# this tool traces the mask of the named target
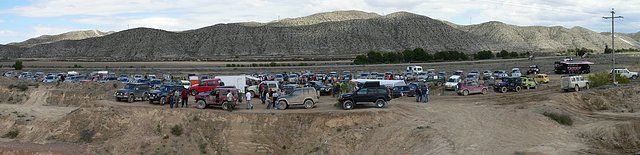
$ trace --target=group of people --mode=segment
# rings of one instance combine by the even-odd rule
[[[428,98],[429,92],[429,88],[426,84],[424,87],[419,87],[421,86],[416,87],[415,94],[416,98],[416,102],[420,102],[427,103],[429,100],[429,96]]]
[[[188,105],[189,91],[186,89],[182,89],[184,90],[180,91],[177,89],[176,89],[172,92],[174,93],[169,93],[168,101],[169,103],[170,109],[174,109],[174,104],[176,108],[180,106],[176,105],[179,103],[177,102],[182,102],[180,107],[184,108],[189,106]]]
[[[262,82],[259,86],[260,98],[262,102],[262,104],[267,104],[267,109],[271,109],[272,108],[278,110],[280,105],[279,104],[277,101],[277,99],[280,95],[283,92],[275,91],[271,88],[267,88],[267,85],[263,83]],[[249,98],[248,96],[247,100]]]

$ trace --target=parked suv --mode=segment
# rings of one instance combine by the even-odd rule
[[[537,87],[537,83],[531,78],[524,76],[522,78],[521,76],[522,86],[523,87],[527,89],[531,89],[531,88],[535,89]]]
[[[527,75],[534,74],[539,74],[540,72],[540,68],[536,65],[532,65],[531,67],[530,65],[527,71]]]
[[[220,107],[224,110],[231,111],[233,110],[239,101],[238,90],[238,89],[233,86],[220,86],[209,92],[206,92],[200,93],[195,96],[196,106],[197,108],[202,109],[203,109],[209,106]],[[235,98],[230,103],[227,99],[227,95],[229,91],[231,91]]]
[[[511,90],[517,92],[518,92],[521,90],[522,86],[522,82],[520,77],[504,77],[500,83],[499,83],[494,86],[494,90],[497,92],[506,93],[506,92]]]
[[[279,105],[279,109],[283,110],[293,105],[304,105],[305,109],[310,109],[314,107],[316,103],[318,103],[320,97],[318,93],[315,88],[311,87],[307,87],[303,88],[297,88],[290,94],[284,95],[279,97],[278,100]]]
[[[585,77],[579,76],[565,76],[561,77],[561,89],[567,92],[571,90],[580,91],[582,88],[589,89],[589,81],[584,78]]]
[[[332,92],[332,87],[330,86],[324,85],[322,82],[318,81],[310,81],[306,83],[304,87],[312,87],[316,89],[316,90],[320,92],[320,95],[330,95]]]
[[[632,72],[630,71],[626,68],[617,68],[615,69],[614,69],[610,72],[613,73],[618,74],[622,76],[623,77],[625,77],[631,79],[637,79],[638,77],[638,72]]]
[[[167,103],[170,93],[174,93],[174,91],[178,91],[181,95],[182,90],[184,90],[185,89],[183,85],[162,85],[156,90],[150,90],[148,94],[149,103],[152,104],[157,101],[161,104],[163,105]],[[177,97],[180,99],[181,99],[181,97]]]
[[[391,91],[386,87],[379,84],[379,82],[365,82],[362,87],[350,93],[342,94],[338,100],[342,104],[342,108],[346,110],[353,109],[355,105],[360,104],[370,103],[374,102],[377,108],[383,108],[387,103],[387,102],[391,101]]]
[[[194,96],[198,94],[198,93],[211,91],[218,87],[219,86],[224,86],[224,85],[219,78],[216,78],[212,79],[202,80],[199,84],[190,86],[188,89],[191,95]]]
[[[458,83],[458,89],[457,94],[461,95],[466,96],[470,94],[475,94],[480,93],[484,95],[486,95],[488,92],[488,87],[480,84],[478,82],[474,81],[468,81],[464,82]]]
[[[148,93],[150,89],[148,84],[140,83],[129,83],[122,89],[117,90],[115,94],[114,95],[116,99],[116,101],[126,101],[130,103],[134,102],[137,98],[143,101],[147,98]]]

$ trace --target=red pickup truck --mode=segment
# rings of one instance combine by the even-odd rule
[[[212,91],[219,86],[224,86],[224,83],[218,78],[213,78],[215,79],[211,79],[203,80],[198,84],[190,86],[189,91],[192,96],[196,96],[198,93]]]

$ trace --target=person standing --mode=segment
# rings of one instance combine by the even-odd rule
[[[170,93],[168,94],[169,96],[169,104],[171,111],[174,107],[174,93]]]
[[[272,95],[272,98],[274,109],[278,110],[279,108],[279,102],[278,104],[277,100],[279,96],[279,95],[278,91],[274,91]]]
[[[422,93],[421,88],[420,86],[416,86],[415,93],[414,93],[416,98],[416,102],[420,102],[421,101]]]
[[[424,87],[422,94],[423,92],[423,96],[422,99],[423,97],[423,102],[426,103],[429,101],[428,94],[429,96],[429,86],[427,85],[426,84],[425,89]]]
[[[246,92],[245,97],[246,97],[247,105],[247,109],[253,109],[253,105],[251,103],[252,96],[251,92]]]
[[[259,87],[260,87],[259,93],[261,101],[262,101],[262,104],[265,104],[266,97],[267,93],[266,88],[264,83],[261,83]]]
[[[270,96],[274,95],[273,94],[272,88],[271,90],[270,88],[268,91],[268,94],[265,94],[265,98],[267,98],[267,95]],[[270,109],[274,102],[275,101],[266,101],[268,102],[267,107],[267,109]]]
[[[181,93],[182,103],[182,107],[188,107],[188,103],[189,91],[187,89],[183,89]]]
[[[173,92],[174,94],[174,98],[175,102],[173,103],[177,104],[175,106],[176,108],[180,107],[177,105],[181,102],[179,102],[180,100],[180,93],[177,88],[176,89],[175,88]]]

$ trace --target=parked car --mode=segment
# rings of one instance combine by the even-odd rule
[[[282,82],[284,81],[284,76],[281,74],[276,74],[275,77],[275,81]]]
[[[293,93],[294,90],[298,88],[302,88],[297,84],[286,84],[282,86],[284,94],[289,94]]]
[[[458,70],[454,72],[453,75],[456,75],[461,77],[464,76],[464,71],[462,70]]]
[[[461,82],[461,77],[457,75],[454,75],[450,77],[445,84],[445,90],[456,90],[457,88],[458,83]]]
[[[529,66],[529,67],[527,71],[527,75],[534,74],[539,74],[540,72],[540,68],[536,65],[533,65]]]
[[[16,77],[17,73],[14,71],[8,71],[4,73],[3,76],[8,77]]]
[[[579,76],[565,76],[561,77],[561,89],[565,91],[566,92],[571,91],[569,90],[579,91],[582,89],[589,89],[589,81],[587,80],[583,77],[578,75]]]
[[[322,82],[318,81],[309,81],[303,86],[306,87],[312,87],[316,89],[316,90],[320,92],[320,95],[330,95],[332,92],[332,87],[330,86],[324,85]]]
[[[488,93],[488,89],[490,89],[486,86],[482,85],[475,81],[468,81],[464,82],[458,83],[458,87],[457,94],[461,95],[466,96],[470,94],[477,94],[479,93],[485,95]]]
[[[396,86],[392,88],[392,96],[393,98],[397,98],[403,96],[408,96],[411,91],[410,86]],[[414,96],[415,94],[415,89],[414,91]]]
[[[185,88],[184,89],[183,85],[175,85],[169,84],[171,85],[163,85],[158,88],[159,89],[154,90],[150,90],[148,94],[149,103],[152,104],[155,102],[158,102],[163,105],[167,103],[168,103],[168,101],[169,95],[175,91],[178,91],[180,94]],[[179,97],[177,98],[181,100],[181,97]]]
[[[638,72],[632,72],[630,71],[626,68],[617,68],[613,69],[610,73],[613,73],[618,74],[623,77],[630,79],[637,79],[638,77]]]
[[[549,79],[550,80],[547,74],[536,74],[534,78],[534,81],[538,83],[549,83]]]
[[[235,107],[239,101],[238,98],[239,98],[238,89],[232,86],[222,86],[216,88],[211,91],[207,92],[203,92],[196,95],[195,98],[196,103],[196,107],[200,109],[204,109],[210,106],[219,107],[221,107],[223,110],[232,111]],[[230,101],[228,101],[227,96],[228,92],[231,92],[235,98]]]
[[[48,76],[44,78],[42,82],[45,83],[51,83],[57,81],[57,77],[55,76]]]
[[[280,83],[276,81],[262,81],[261,83],[265,84],[267,86],[266,90],[270,89],[274,91],[279,91],[280,89]],[[252,85],[254,86],[249,86],[247,89],[247,91],[254,95],[254,97],[259,97],[259,85]]]
[[[522,75],[522,74],[519,68],[513,68],[511,72],[511,77],[521,77]]]
[[[496,70],[495,72],[494,70],[493,76],[494,76],[499,79],[501,78],[508,77],[508,76],[505,70]]]
[[[505,93],[508,91],[512,91],[519,92],[522,88],[522,82],[520,77],[504,77],[501,82],[497,83],[494,87],[494,90],[497,92]]]
[[[192,96],[194,96],[198,94],[198,93],[210,91],[214,90],[216,87],[220,86],[224,86],[220,79],[216,78],[212,79],[203,80],[196,85],[193,85],[188,88],[189,91]]]
[[[151,88],[159,88],[161,86],[162,82],[160,79],[150,79],[152,80],[148,80],[150,81],[148,82]]]
[[[483,70],[482,76],[483,80],[489,79],[492,75],[492,72],[489,70],[485,70],[484,72]]]
[[[537,88],[537,83],[531,78],[524,76],[522,76],[521,79],[522,83],[522,87],[527,88],[525,89],[529,89],[533,88],[533,89]]]
[[[315,88],[311,87],[307,87],[303,88],[298,88],[294,89],[292,93],[288,94],[278,97],[279,109],[282,110],[289,108],[290,106],[297,105],[304,105],[305,108],[308,109],[315,107],[315,104],[319,102],[320,97]]]
[[[338,101],[342,104],[342,109],[348,110],[353,109],[355,105],[369,103],[373,102],[377,108],[383,108],[387,103],[387,102],[391,101],[391,91],[386,87],[379,84],[379,82],[365,82],[362,87],[350,93],[343,94],[339,97]]]
[[[424,82],[418,81],[414,81],[416,82],[412,82],[407,86],[409,86],[409,90],[408,94],[405,94],[406,96],[411,97],[415,97],[415,91],[418,87],[422,88],[425,87],[426,83]]]
[[[150,89],[148,84],[140,83],[129,83],[128,85],[127,83],[123,89],[118,89],[114,95],[116,99],[116,101],[126,101],[130,103],[134,102],[135,100],[139,99],[143,101],[147,99],[148,93]]]

